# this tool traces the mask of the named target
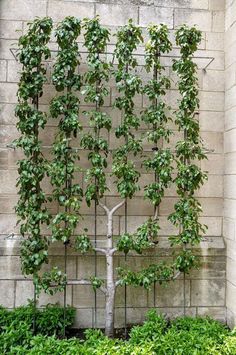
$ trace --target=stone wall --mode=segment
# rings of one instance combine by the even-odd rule
[[[17,101],[16,94],[20,68],[10,49],[16,47],[17,38],[26,28],[27,21],[31,20],[36,16],[51,16],[54,21],[59,21],[66,16],[91,17],[99,13],[102,23],[110,28],[112,33],[131,18],[144,28],[150,22],[167,23],[173,39],[174,30],[182,23],[195,24],[203,31],[203,41],[196,55],[199,68],[200,102],[199,118],[203,140],[210,151],[207,161],[202,162],[202,168],[209,172],[209,180],[197,194],[203,207],[201,221],[209,226],[206,237],[197,253],[201,256],[202,264],[200,271],[194,271],[186,280],[186,305],[188,314],[208,314],[225,321],[225,253],[222,235],[223,203],[223,161],[224,94],[224,1],[218,0],[116,0],[85,1],[49,0],[1,0],[0,5],[0,78],[1,82],[0,95],[1,108],[0,117],[0,227],[0,303],[10,308],[25,303],[33,294],[32,283],[24,279],[20,273],[19,244],[17,238],[6,238],[9,233],[18,233],[13,207],[17,200],[17,190],[15,186],[17,176],[16,163],[21,156],[20,152],[6,147],[17,135],[14,107]],[[169,315],[183,314],[183,278],[166,288],[157,286],[156,292],[140,289],[128,288],[127,302],[129,323],[141,322],[148,307],[156,306]],[[77,325],[85,327],[93,325],[94,315],[94,296],[90,286],[68,286],[68,302],[78,309]],[[167,195],[160,207],[160,216],[162,240],[157,255],[162,258],[167,253],[165,242],[167,236],[176,232],[167,221],[167,217],[177,199],[176,193],[173,187],[167,191]],[[130,231],[144,221],[153,211],[151,206],[143,200],[141,191],[129,204],[128,209],[129,218],[128,227]],[[79,256],[71,252],[69,256],[69,278],[76,278],[93,274],[94,266],[94,256]],[[124,321],[124,292],[121,288],[117,293],[116,308],[116,326],[122,326]],[[156,253],[142,257],[130,256],[126,262],[138,268],[157,258]],[[55,123],[50,119],[42,138],[44,146],[48,146],[52,143],[55,131]],[[105,110],[112,114],[118,124],[120,118],[111,106],[116,94],[116,88],[111,85],[109,97],[105,104]],[[40,101],[42,109],[46,111],[54,92],[50,81],[45,88],[45,93]],[[88,227],[93,235],[93,210],[83,205],[84,222],[83,227]],[[51,250],[51,264],[63,264],[63,250],[55,245]],[[124,228],[124,211],[120,210],[114,220],[115,234],[119,234]],[[104,300],[103,295],[98,292],[98,325],[102,326],[104,321],[103,316]],[[113,206],[119,199],[113,185],[105,199],[108,206]],[[98,229],[99,238],[104,238],[106,218],[99,210]],[[177,94],[174,85],[168,94],[168,100],[173,108],[177,107]],[[147,105],[142,97],[136,97],[136,108],[140,110]],[[100,275],[104,276],[104,259],[98,256]],[[147,174],[142,174],[141,179],[142,186],[148,183],[152,177]],[[52,300],[42,294],[38,303],[42,305]],[[166,71],[171,75],[170,60],[166,60]],[[124,259],[121,255],[116,261],[116,265],[123,265]],[[114,37],[108,47],[108,51],[114,51]],[[108,139],[114,147],[114,130]],[[51,212],[57,213],[58,206],[51,204]],[[50,194],[50,184],[45,180],[45,189]],[[81,164],[86,166],[86,156],[81,156]],[[53,300],[62,301],[62,295],[58,294]],[[175,47],[171,54],[176,56],[179,50]],[[214,59],[205,72],[203,69],[211,60]],[[50,156],[50,149],[45,148],[45,155]],[[229,105],[231,109],[231,95],[229,91]],[[82,101],[82,110],[88,108]],[[144,76],[141,63],[140,74]],[[77,177],[82,181],[84,177],[81,175]],[[52,40],[51,48],[56,48]],[[229,227],[231,221],[227,217]],[[143,52],[142,46],[138,51]]]
[[[236,193],[235,189],[236,183],[236,102],[236,19],[236,0],[227,0],[226,5],[225,30],[225,114],[225,133],[224,137],[225,167],[224,190],[224,220],[223,227],[224,235],[227,247],[227,287],[226,291],[227,319],[229,324],[233,326],[236,322],[236,306],[235,302],[236,296],[236,234],[235,230],[236,214]]]

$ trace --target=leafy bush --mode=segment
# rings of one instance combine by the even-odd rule
[[[37,326],[41,333],[35,336],[32,333],[32,304],[24,307],[20,307],[11,312],[0,307],[0,354],[21,355],[29,354],[34,355],[45,355],[49,354],[60,355],[155,355],[236,355],[236,329],[231,332],[222,324],[208,317],[202,318],[181,317],[169,323],[162,315],[158,315],[155,311],[149,311],[147,315],[147,319],[142,326],[137,326],[133,327],[130,333],[130,337],[128,341],[124,341],[117,339],[110,339],[104,335],[101,330],[97,330],[89,329],[85,331],[85,340],[74,339],[60,339],[55,335],[60,335],[63,324],[63,309],[57,306],[49,305],[42,311],[37,310],[38,321]],[[67,324],[71,324],[74,313],[73,309],[67,308]],[[48,336],[48,334],[53,334],[53,336]]]
[[[48,304],[44,308],[40,309],[36,309],[36,332],[43,335],[55,335],[57,336],[62,334],[64,326],[64,309],[58,305]],[[0,306],[0,331],[3,330],[3,327],[9,327],[14,329],[15,325],[18,326],[21,322],[27,325],[29,330],[32,330],[33,325],[34,311],[34,307],[32,301],[26,306],[18,307],[11,311],[7,310]],[[67,328],[71,327],[73,323],[75,315],[75,309],[69,306],[66,308],[66,312],[65,323]]]
[[[147,321],[141,326],[136,326],[131,329],[130,336],[130,343],[137,344],[142,344],[143,342],[152,341],[157,341],[160,337],[165,331],[167,327],[167,322],[162,315],[158,315],[155,310],[152,310],[148,312],[147,317]]]

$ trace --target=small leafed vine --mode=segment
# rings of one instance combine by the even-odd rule
[[[15,113],[18,118],[17,127],[21,135],[19,139],[15,142],[17,147],[21,147],[26,157],[18,162],[19,166],[18,170],[19,176],[17,184],[19,188],[19,199],[16,207],[16,211],[19,219],[21,236],[26,237],[21,244],[21,260],[22,270],[25,275],[33,275],[35,287],[38,284],[39,272],[43,264],[48,262],[48,240],[42,233],[42,225],[48,225],[50,221],[50,215],[45,204],[47,201],[45,193],[42,189],[42,182],[47,172],[47,163],[41,152],[41,142],[39,139],[40,130],[44,129],[47,119],[46,114],[39,110],[39,100],[43,93],[43,86],[46,81],[46,70],[43,61],[50,57],[50,51],[47,45],[49,41],[52,27],[52,20],[49,18],[37,19],[29,24],[28,32],[19,38],[19,51],[18,58],[23,67],[19,84],[18,95],[18,104],[16,108]]]

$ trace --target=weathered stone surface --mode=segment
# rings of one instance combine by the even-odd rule
[[[176,28],[184,23],[188,24],[189,26],[198,25],[199,29],[203,31],[211,31],[212,21],[212,15],[210,11],[206,11],[183,9],[175,9],[174,16],[174,24],[175,28]],[[218,23],[219,22],[214,26],[217,27]]]
[[[37,16],[42,17],[46,16],[46,7],[47,1],[45,0],[18,0],[17,2],[13,0],[1,0],[0,5],[0,14],[1,19],[12,20],[33,20],[31,19]]]
[[[0,296],[0,305],[7,308],[13,308],[14,306],[14,291],[15,285],[14,281],[4,280],[0,280],[0,291],[1,289]]]
[[[139,21],[140,25],[144,27],[148,25],[148,24],[152,22],[155,23],[165,23],[169,28],[173,28],[174,15],[174,11],[175,10],[166,8],[158,7],[149,7],[141,6],[139,10]]]
[[[128,20],[131,18],[136,22],[138,21],[138,7],[130,6],[123,5],[125,6],[123,6],[111,4],[106,4],[98,3],[100,4],[96,4],[96,15],[99,15],[101,20],[102,24],[106,25],[121,26],[127,24]]]
[[[191,306],[224,306],[225,304],[225,281],[223,280],[192,280],[191,283]]]
[[[61,21],[64,17],[69,16],[73,16],[78,17],[82,19],[85,17],[89,17],[90,18],[94,16],[94,4],[92,3],[78,3],[71,1],[65,1],[61,0],[59,4],[57,0],[49,0],[48,5],[48,16],[52,17],[55,21]]]

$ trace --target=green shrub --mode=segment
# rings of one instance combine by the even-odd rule
[[[63,309],[57,306],[49,305],[41,311],[37,310],[37,329],[42,333],[33,337],[32,330],[32,304],[24,307],[20,307],[11,312],[0,307],[0,354],[21,355],[29,354],[34,355],[78,355],[171,355],[236,355],[236,329],[231,332],[223,325],[216,321],[209,318],[200,318],[182,317],[168,323],[162,315],[158,315],[155,311],[148,312],[147,319],[142,326],[134,326],[130,333],[130,338],[127,342],[117,339],[110,339],[105,336],[101,330],[97,330],[89,329],[85,331],[85,340],[71,339],[58,339],[56,335],[60,335],[63,328]],[[74,310],[68,307],[67,312],[67,323],[71,325],[74,315]],[[48,334],[53,334],[53,336],[48,336]]]
[[[44,308],[40,309],[36,309],[36,333],[44,335],[54,335],[59,336],[63,333],[64,323],[64,309],[58,305],[48,304]],[[10,327],[15,324],[17,325],[21,322],[27,324],[29,329],[33,329],[34,308],[33,303],[29,301],[29,305],[18,307],[11,311],[7,310],[0,306],[0,332],[3,327]],[[67,328],[71,327],[74,321],[75,315],[75,309],[68,306],[66,309],[66,314],[65,323]]]
[[[2,327],[2,330],[0,334],[0,353],[3,354],[18,354],[17,352],[13,352],[11,348],[17,347],[22,348],[26,351],[28,349],[33,335],[29,325],[27,322],[20,321],[22,322],[17,323],[15,322],[5,327]]]
[[[167,322],[162,315],[157,314],[155,310],[152,310],[147,313],[147,319],[142,326],[136,326],[131,329],[130,336],[130,343],[135,344],[141,344],[148,341],[157,341],[160,337],[165,331],[167,327]]]

